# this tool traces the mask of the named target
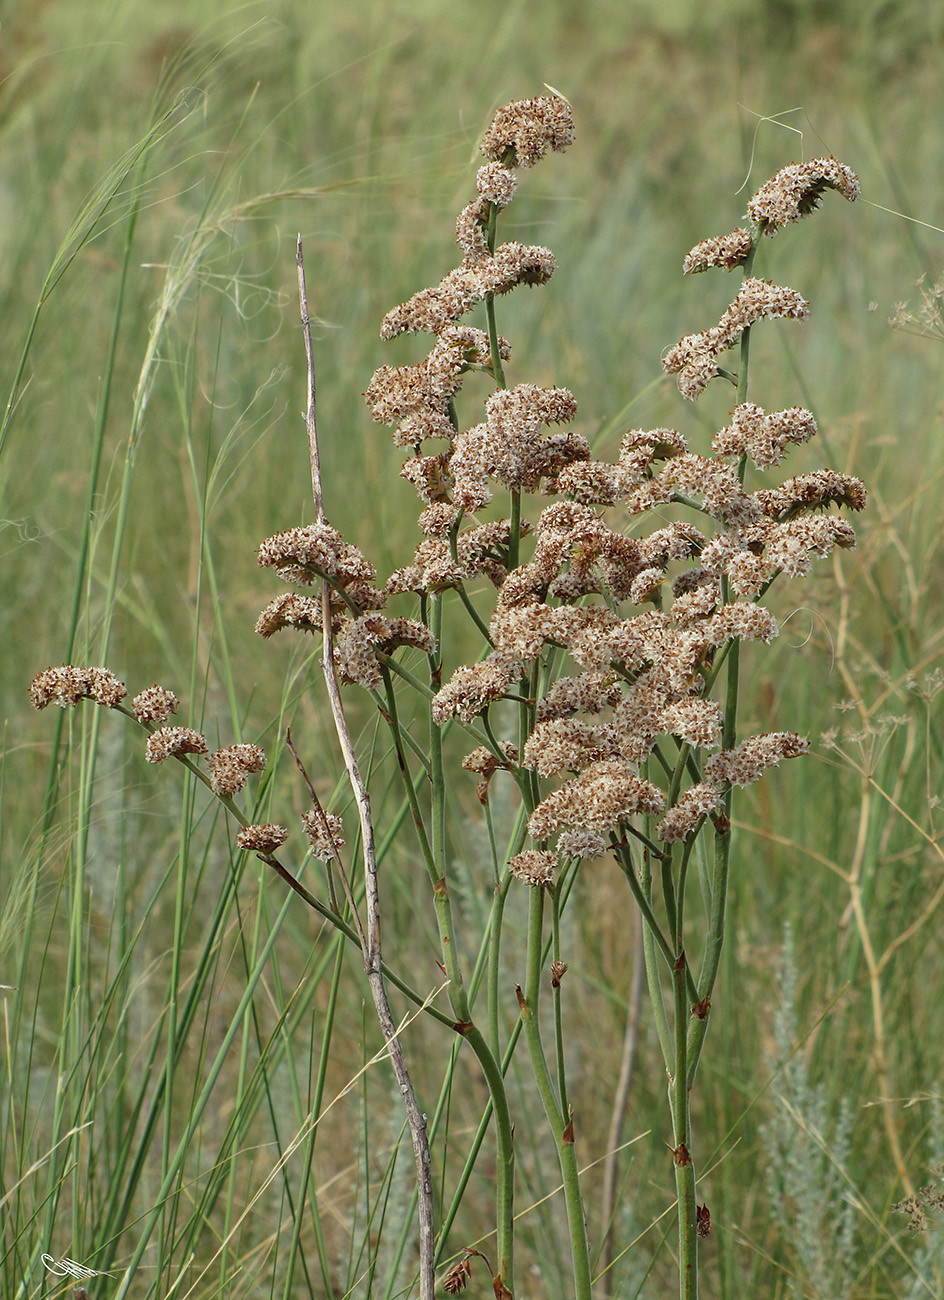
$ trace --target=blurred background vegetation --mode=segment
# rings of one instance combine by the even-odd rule
[[[2,786],[0,790],[0,983],[19,987],[3,994],[2,1295],[44,1295],[39,1252],[93,1259],[108,1221],[116,1274],[133,1254],[137,1228],[116,1235],[123,1134],[146,1135],[127,1220],[150,1213],[208,1064],[233,1023],[241,1026],[217,1087],[247,1103],[245,1130],[215,1101],[194,1136],[187,1193],[156,1229],[133,1294],[164,1296],[190,1256],[205,1263],[277,1160],[272,1150],[308,1111],[326,1014],[340,1016],[323,1087],[333,1097],[377,1046],[352,956],[337,1010],[326,1008],[334,943],[254,865],[230,857],[229,832],[174,771],[146,768],[140,734],[119,719],[31,714],[26,688],[46,664],[106,661],[135,690],[160,680],[215,743],[260,741],[279,779],[259,787],[260,809],[283,822],[305,802],[278,739],[289,721],[326,798],[338,776],[309,641],[255,637],[253,619],[273,593],[253,554],[262,536],[311,518],[293,243],[301,231],[314,314],[327,516],[387,574],[413,553],[416,501],[387,432],[371,422],[361,396],[375,367],[420,359],[421,341],[379,342],[382,313],[455,265],[454,217],[472,193],[478,137],[497,105],[555,87],[575,106],[577,143],[524,177],[502,236],[551,245],[560,266],[548,288],[502,301],[499,327],[514,347],[508,380],[564,384],[578,396],[580,429],[605,456],[628,426],[675,425],[696,444],[725,422],[731,398],[716,384],[695,407],[682,401],[659,361],[668,345],[716,320],[733,292],[725,275],[681,277],[682,256],[699,239],[731,230],[755,187],[786,162],[832,153],[859,172],[863,198],[853,209],[829,193],[820,214],[765,245],[758,271],[812,299],[812,321],[757,338],[752,397],[769,408],[810,405],[822,436],[794,457],[789,473],[825,464],[860,474],[873,495],[856,550],[776,593],[782,638],[756,662],[743,722],[809,733],[815,752],[742,798],[726,965],[695,1104],[700,1158],[714,1228],[702,1251],[705,1296],[911,1297],[941,1294],[941,1233],[913,1233],[891,1205],[938,1176],[943,1027],[939,838],[942,427],[940,315],[891,329],[897,303],[917,313],[944,266],[943,8],[914,0],[579,0],[483,0],[473,8],[437,0],[285,0],[237,6],[217,0],[6,0],[0,11],[0,348],[5,416],[0,464]],[[395,1258],[409,1174],[387,1162],[401,1122],[383,1066],[341,1098],[317,1137],[318,1210],[290,1249],[302,1160],[270,1188],[189,1295],[394,1295],[409,1284],[409,1254]],[[572,902],[567,994],[583,1163],[603,1160],[632,978],[634,918],[615,871],[601,863]],[[671,1246],[664,1082],[646,1029],[625,1122],[617,1248],[611,1295],[663,1295]],[[391,851],[385,884],[388,925],[422,989],[435,984],[433,925],[417,895],[408,845]],[[524,1297],[565,1294],[563,1249],[547,1206],[523,1218]],[[540,1123],[519,1119],[524,1208],[557,1185]],[[461,1069],[439,1167],[452,1168],[482,1103],[480,1081]],[[471,830],[456,834],[456,883],[472,925],[488,900]],[[406,1042],[431,1111],[445,1048],[436,1026],[415,1025]],[[178,1035],[151,1130],[142,1118],[156,1093],[141,1063],[164,1031]],[[204,981],[192,1028],[167,1029],[167,1008],[186,992],[191,958]],[[486,1194],[469,1196],[450,1243],[457,1250],[488,1229]],[[89,1120],[90,1135],[46,1156],[71,1123]],[[475,805],[471,783],[456,788],[456,825]],[[223,880],[239,883],[209,934]],[[259,980],[249,1011],[239,1003],[252,969]],[[265,965],[253,965],[276,926],[282,931]],[[592,1204],[600,1166],[585,1175]]]

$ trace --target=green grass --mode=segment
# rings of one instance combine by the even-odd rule
[[[674,425],[693,437],[724,424],[730,399],[718,390],[690,407],[661,374],[662,351],[729,301],[725,278],[682,280],[681,257],[697,239],[729,229],[756,183],[793,158],[831,152],[859,171],[864,199],[853,209],[828,201],[812,223],[765,246],[762,272],[813,299],[812,321],[756,341],[765,405],[811,404],[822,434],[790,472],[825,462],[861,475],[873,494],[856,550],[775,598],[785,635],[754,667],[743,723],[809,733],[815,755],[770,776],[741,800],[725,963],[695,1107],[713,1227],[702,1253],[703,1296],[819,1296],[803,1205],[771,1196],[771,1124],[803,1131],[808,1171],[856,1212],[843,1297],[937,1295],[942,1255],[890,1208],[939,1161],[941,1002],[940,696],[924,699],[925,677],[941,664],[941,343],[890,330],[887,317],[944,263],[940,68],[944,27],[935,7],[917,3],[714,5],[698,14],[686,3],[487,3],[470,12],[438,0],[233,6],[49,3],[6,6],[0,109],[0,350],[6,419],[0,456],[3,760],[0,793],[0,985],[0,1036],[0,1295],[69,1295],[72,1283],[44,1275],[43,1251],[120,1273],[139,1255],[131,1296],[403,1295],[412,1280],[409,1148],[386,1065],[372,1062],[379,1043],[354,954],[254,861],[236,853],[218,809],[182,771],[147,767],[139,732],[95,710],[33,715],[27,684],[47,663],[106,662],[136,690],[161,680],[216,745],[246,738],[265,745],[271,763],[251,793],[261,815],[283,821],[305,803],[281,739],[288,721],[326,801],[340,773],[310,642],[256,638],[251,624],[271,593],[253,555],[262,536],[311,517],[293,245],[301,230],[313,310],[328,517],[387,573],[413,547],[415,502],[387,433],[371,423],[361,396],[375,366],[417,359],[415,339],[380,344],[382,312],[454,265],[451,225],[470,188],[477,136],[498,103],[555,86],[575,104],[577,144],[530,177],[505,234],[553,247],[560,267],[548,288],[503,302],[500,328],[515,344],[509,379],[568,384],[580,402],[579,428],[610,453],[626,426]],[[633,918],[618,871],[601,863],[566,915],[568,1038],[588,1206],[596,1207],[631,977]],[[672,1278],[672,1186],[661,1057],[646,1025],[625,1125],[617,1240],[627,1246],[611,1295],[662,1295]],[[521,1295],[565,1295],[570,1263],[554,1193],[558,1167],[524,1063],[515,1084]],[[486,1095],[466,1053],[444,1080],[445,1031],[420,1018],[404,1034],[424,1107],[443,1116],[433,1138],[438,1198],[447,1206]],[[424,993],[438,983],[434,918],[420,905],[411,854],[398,843],[384,856],[384,905],[413,984]],[[452,842],[459,908],[475,920],[489,908],[487,851],[459,831]],[[448,1244],[453,1253],[487,1233],[493,1152],[487,1142]],[[792,926],[797,977],[789,1064],[777,1032],[784,924]],[[511,898],[503,949],[511,988],[527,926],[526,908]],[[400,803],[379,751],[375,808],[382,823]],[[457,827],[474,811],[471,784],[454,788]],[[842,1218],[819,1222],[824,1253]],[[97,1278],[88,1294],[112,1297],[117,1284]],[[845,1105],[851,1119],[848,1145],[835,1137]]]

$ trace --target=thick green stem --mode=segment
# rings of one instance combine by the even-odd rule
[[[576,1300],[591,1300],[591,1276],[588,1240],[575,1151],[573,1115],[562,1112],[547,1063],[541,1038],[538,1014],[543,945],[543,886],[531,889],[529,917],[526,991],[517,990],[521,1019],[539,1092],[558,1152],[571,1242]]]
[[[566,1081],[563,1032],[562,1005],[560,978],[555,976],[552,981],[558,1085],[561,1113],[567,1115],[569,1108]],[[552,952],[555,965],[561,962],[560,943],[560,902],[559,891],[555,889],[552,894],[552,931],[553,941]]]
[[[687,1056],[688,1023],[690,1016],[687,994],[686,971],[687,963],[684,951],[680,951],[674,967],[673,980],[675,1030],[675,1070],[670,1082],[670,1099],[673,1118],[675,1147],[673,1153],[676,1184],[679,1238],[680,1300],[698,1300],[695,1172],[691,1151],[691,1137]]]

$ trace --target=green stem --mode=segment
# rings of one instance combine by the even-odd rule
[[[675,1069],[670,1084],[670,1097],[673,1119],[675,1147],[673,1153],[676,1184],[679,1238],[680,1300],[697,1300],[698,1290],[695,1171],[691,1153],[691,1137],[687,1056],[687,1044],[689,1013],[686,974],[687,963],[684,951],[680,951],[673,970],[675,1038]]]
[[[393,740],[399,769],[420,847],[430,880],[435,886],[439,877],[433,846],[427,833],[415,786],[407,767],[394,689],[386,664],[381,663],[381,670],[384,683],[386,699],[386,714]]]
[[[563,1034],[561,994],[560,980],[556,979],[552,981],[558,1085],[561,1113],[567,1116],[569,1109],[566,1081]],[[552,892],[552,917],[553,959],[556,964],[561,960],[560,949],[560,904],[559,891],[555,888]]]
[[[489,925],[489,933],[487,981],[487,999],[490,1048],[497,1059],[500,1055],[500,1000],[499,996],[501,942],[503,912],[512,875],[507,871],[504,880],[496,885]]]
[[[630,855],[625,845],[614,845],[618,864],[625,875],[635,899],[642,913],[646,926],[670,969],[674,968],[676,957],[675,952],[663,933],[653,912],[651,904],[651,889],[647,895],[636,876]],[[690,992],[697,1001],[698,992],[689,971],[687,977]]]
[[[558,1152],[570,1233],[576,1300],[591,1300],[591,1276],[588,1240],[575,1151],[573,1117],[560,1109],[541,1040],[538,1013],[542,960],[543,900],[544,888],[539,886],[531,889],[529,916],[526,993],[517,988],[521,1019],[539,1092]]]

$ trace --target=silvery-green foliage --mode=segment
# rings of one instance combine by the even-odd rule
[[[776,1072],[771,1092],[774,1110],[762,1130],[767,1157],[766,1182],[772,1210],[781,1227],[784,1253],[789,1262],[791,1294],[809,1300],[842,1300],[853,1295],[855,1275],[855,1209],[845,1190],[852,1124],[851,1110],[845,1097],[833,1113],[824,1087],[811,1084],[803,1051],[797,1050],[797,967],[792,928],[786,925],[779,969],[780,1005],[773,1019],[776,1059],[770,1063]]]

